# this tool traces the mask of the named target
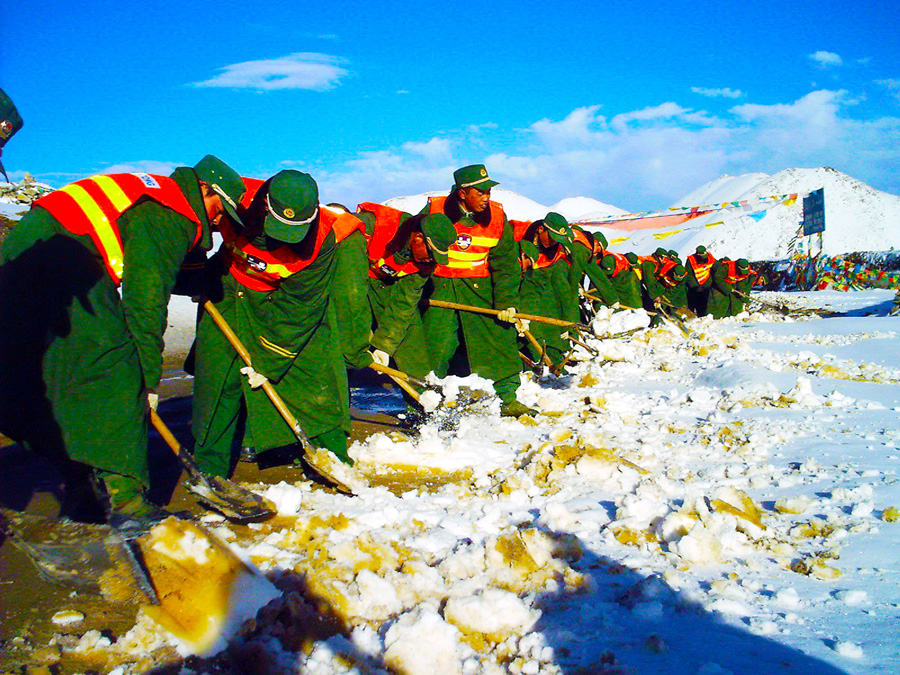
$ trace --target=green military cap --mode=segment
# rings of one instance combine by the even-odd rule
[[[607,239],[602,232],[598,231],[593,233],[595,240],[599,242],[604,250],[608,247],[608,243]]]
[[[2,148],[10,138],[22,128],[23,124],[23,120],[16,107],[8,95],[0,88],[0,148]]]
[[[453,175],[456,188],[461,189],[472,187],[482,191],[487,190],[499,183],[492,180],[483,164],[476,164],[463,167],[455,171]]]
[[[707,250],[705,246],[701,245],[697,246],[696,251],[695,251],[697,255],[705,255],[707,254]]]
[[[243,224],[237,213],[237,208],[246,190],[246,186],[239,174],[222,160],[208,153],[194,167],[194,171],[198,178],[208,184],[213,191],[219,196],[224,207],[229,216],[239,224]]]
[[[659,257],[668,257],[669,253],[665,248],[659,247],[654,251],[654,256]]]
[[[749,270],[750,265],[748,260],[741,258],[736,261],[736,268],[742,270]]]
[[[602,270],[608,273],[614,270],[616,265],[616,261],[615,257],[611,254],[607,252],[602,258],[600,262],[600,266]]]
[[[311,225],[319,215],[318,188],[314,179],[308,174],[293,170],[283,170],[270,179],[266,196],[267,212],[264,222],[264,230],[267,235],[277,240],[291,244],[301,242],[309,231]]]
[[[449,249],[457,240],[457,231],[448,217],[442,213],[435,213],[424,217],[421,224],[422,232],[435,262],[441,265],[447,265],[449,261]]]
[[[686,270],[683,266],[679,264],[674,267],[671,272],[671,276],[676,280],[682,280],[686,275]]]
[[[637,255],[633,252],[629,252],[625,254],[625,257],[631,265],[637,265],[639,261]]]
[[[566,219],[561,215],[554,212],[549,212],[542,221],[544,226],[550,234],[551,238],[558,243],[562,244],[566,249],[570,249],[574,241],[574,234]]]
[[[669,257],[674,260],[678,260],[679,259],[679,255],[677,251],[673,249],[667,251],[668,257]]]
[[[539,250],[535,244],[526,240],[522,240],[524,241],[519,242],[522,253],[533,262],[537,261],[539,254]]]

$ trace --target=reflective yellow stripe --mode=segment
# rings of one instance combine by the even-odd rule
[[[293,273],[286,266],[273,263],[268,263],[264,272],[257,271],[248,261],[249,273],[255,273],[258,275],[274,275],[281,279],[291,276]],[[233,244],[227,244],[232,252],[237,255],[245,261],[248,260],[249,254]]]
[[[478,261],[455,261],[450,259],[445,267],[465,269],[466,268],[470,268],[482,265],[486,263],[486,259]]]
[[[488,251],[480,252],[457,251],[451,250],[448,253],[449,258],[452,259],[471,261],[486,259],[488,255]]]
[[[91,223],[103,250],[104,256],[109,266],[118,279],[121,279],[124,267],[124,254],[114,231],[108,219],[92,197],[80,186],[76,184],[71,184],[61,189],[74,199]]]
[[[286,349],[266,339],[264,336],[260,335],[259,340],[262,346],[284,357],[293,358],[297,356],[297,354],[289,351]]]
[[[488,247],[493,247],[499,243],[499,238],[478,237],[472,237],[472,245]]]
[[[110,200],[118,212],[122,212],[131,206],[131,201],[120,187],[111,177],[103,175],[98,175],[91,179],[101,188],[104,193]]]

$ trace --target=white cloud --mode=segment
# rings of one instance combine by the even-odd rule
[[[825,51],[818,51],[809,55],[809,58],[816,63],[818,67],[823,68],[834,66],[839,66],[843,64],[843,60],[838,54]]]
[[[877,80],[876,83],[880,85],[885,87],[892,95],[898,99],[898,102],[900,102],[900,80],[894,79]]]
[[[428,160],[436,162],[448,161],[452,159],[451,150],[451,143],[447,139],[434,138],[424,143],[408,142],[403,144],[402,149],[413,154],[419,155]]]
[[[187,166],[183,163],[149,160],[139,160],[135,161],[115,164],[100,169],[94,173],[110,174],[115,173],[144,173],[169,176],[175,168],[182,166]],[[197,161],[202,158],[198,157]]]
[[[747,95],[740,90],[733,90],[729,88],[711,88],[691,87],[692,92],[708,97],[741,98],[745,97]]]
[[[347,61],[339,57],[317,53],[296,53],[280,58],[245,62],[222,67],[220,73],[211,79],[193,84],[198,87],[216,87],[259,90],[263,91],[285,89],[308,89],[321,91],[333,88],[349,72],[341,66]]]
[[[565,197],[584,195],[633,211],[665,207],[723,173],[775,172],[790,167],[831,166],[887,191],[900,194],[900,179],[895,168],[900,162],[900,116],[861,120],[848,116],[856,101],[845,91],[816,90],[793,102],[768,105],[745,103],[718,115],[692,110],[670,102],[616,115],[610,120],[600,114],[600,105],[578,107],[560,120],[541,119],[533,123],[512,145],[503,130],[482,125],[477,135],[468,126],[422,142],[412,141],[393,148],[361,154],[354,160],[337,166],[309,167],[328,199],[350,204],[449,188],[456,167],[482,161],[502,186],[549,205]]]

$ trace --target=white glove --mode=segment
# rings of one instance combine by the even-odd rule
[[[502,321],[506,322],[513,323],[515,319],[516,309],[515,307],[509,307],[508,309],[502,310],[497,314],[497,318]]]
[[[159,395],[154,391],[150,389],[145,390],[148,409],[155,411],[158,409]]]
[[[388,354],[382,350],[376,348],[372,348],[370,352],[373,358],[373,362],[384,367],[389,365],[390,358]]]
[[[246,366],[240,369],[240,372],[248,377],[248,382],[252,390],[253,389],[257,389],[267,382],[268,378],[254,370],[251,366]]]
[[[515,328],[519,336],[524,336],[529,329],[530,324],[530,320],[524,319],[519,319],[517,318],[513,320]]]

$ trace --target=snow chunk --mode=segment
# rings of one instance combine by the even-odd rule
[[[863,651],[861,647],[854,643],[850,642],[836,641],[832,647],[835,652],[842,656],[849,658],[858,659],[863,657]]]
[[[291,516],[299,513],[302,502],[302,497],[303,493],[299,488],[282,481],[277,484],[269,486],[262,495],[276,506],[278,514]]]
[[[456,627],[444,621],[436,611],[427,607],[422,607],[411,612],[405,613],[385,633],[385,663],[394,670],[409,675],[461,675],[462,646],[459,641],[460,633]]]
[[[510,634],[522,634],[528,631],[541,616],[541,611],[533,610],[514,593],[496,588],[487,588],[476,595],[462,598],[450,598],[443,613],[447,619],[466,633],[478,633],[498,637]]]

